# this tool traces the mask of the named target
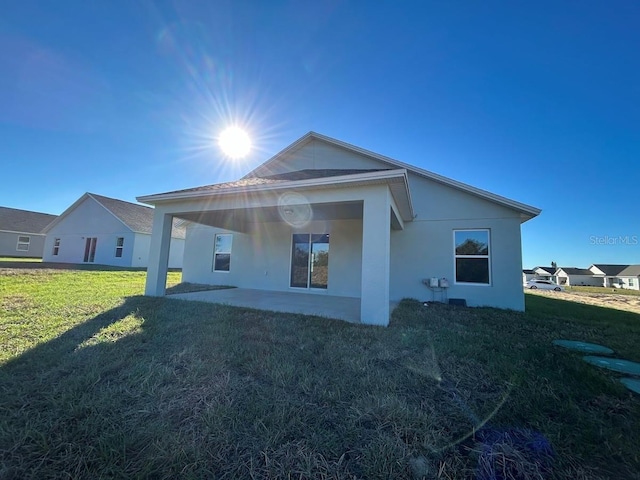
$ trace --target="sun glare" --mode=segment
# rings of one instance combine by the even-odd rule
[[[220,135],[218,139],[218,143],[223,152],[228,156],[235,159],[241,158],[247,155],[251,148],[251,141],[246,131],[236,126],[232,126],[224,130]]]

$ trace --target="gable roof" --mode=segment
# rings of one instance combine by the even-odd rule
[[[621,276],[619,277],[628,276],[635,277],[640,276],[640,265],[636,264],[637,265],[630,265],[616,275]]]
[[[569,275],[583,275],[592,276],[593,274],[592,270],[587,269],[571,267],[560,267],[557,271],[561,270],[564,272]]]
[[[5,207],[0,207],[0,230],[21,233],[40,234],[46,226],[56,219],[56,215]]]
[[[533,270],[540,269],[546,272],[551,275],[554,275],[557,270],[557,268],[553,267],[544,267],[538,266]]]
[[[311,131],[244,176],[243,179],[269,176],[269,166],[283,157],[292,153],[313,140],[317,140],[387,164],[394,169],[402,169],[444,185],[463,191],[492,202],[520,212],[523,222],[535,217],[541,213],[540,209],[492,193],[408,164],[399,161],[321,134]]]
[[[608,264],[593,264],[592,267],[595,267],[602,271],[606,276],[616,276],[630,265]]]
[[[99,204],[115,217],[133,232],[137,233],[148,234],[152,233],[154,209],[153,208],[87,192],[83,195],[66,210],[53,222],[48,225],[44,232],[49,230],[87,199],[91,198]],[[176,225],[177,219],[174,219],[172,231],[172,238],[185,239],[185,227]]]

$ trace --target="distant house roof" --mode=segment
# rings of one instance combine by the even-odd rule
[[[600,270],[607,276],[616,276],[630,265],[625,265],[603,264],[594,264],[593,266],[597,267]]]
[[[581,275],[592,276],[593,274],[592,270],[587,269],[571,267],[560,267],[559,270],[561,270],[567,274],[570,275]]]
[[[535,270],[523,269],[523,273],[526,274],[535,274]]]
[[[630,265],[616,275],[621,276],[619,277],[628,276],[635,277],[640,276],[640,265]]]
[[[125,201],[91,193],[86,193],[45,229],[48,230],[55,224],[62,220],[66,215],[88,198],[92,198],[118,219],[133,232],[137,233],[148,234],[152,233],[154,209],[149,207]],[[185,227],[177,225],[178,219],[173,219],[172,238],[185,239]]]
[[[50,224],[58,216],[54,215],[5,207],[0,207],[0,230],[22,233],[40,234],[46,226]]]
[[[535,268],[537,269],[541,269],[548,273],[550,275],[554,275],[557,269],[558,268],[552,267],[545,267],[539,266]]]

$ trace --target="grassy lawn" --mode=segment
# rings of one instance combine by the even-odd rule
[[[38,258],[18,257],[1,257],[0,255],[0,262],[42,262],[42,258]]]
[[[551,346],[552,339],[566,338],[604,343],[629,360],[639,361],[640,315],[527,294],[528,313],[422,305],[416,301],[405,301],[396,309],[390,328],[369,327],[318,318],[143,296],[144,272],[16,269],[0,271],[0,478],[350,478],[524,478],[618,479],[637,478],[640,470],[640,400],[617,382],[617,375],[586,364],[579,355]],[[169,273],[169,286],[179,283],[180,273]]]
[[[569,286],[564,288],[568,291],[592,293],[609,294],[613,293],[617,294],[624,295],[640,296],[640,290],[625,289],[615,288],[595,287],[581,286]]]

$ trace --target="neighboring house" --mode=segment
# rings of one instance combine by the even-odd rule
[[[593,274],[595,278],[599,279],[598,286],[620,288],[623,283],[618,277],[621,272],[631,265],[607,264],[594,264],[589,267],[589,269]]]
[[[602,286],[602,280],[594,277],[593,272],[588,269],[569,267],[560,267],[556,272],[557,282],[559,285],[574,286]]]
[[[535,273],[535,278],[547,280],[557,283],[557,278],[555,274],[558,268],[554,267],[536,267],[533,269]]]
[[[147,267],[154,212],[152,208],[90,193],[85,193],[45,229],[46,237],[43,261],[79,264],[88,263],[126,267]],[[181,268],[184,249],[185,228],[174,225],[170,232],[171,242],[168,266],[172,268]]]
[[[536,277],[536,273],[534,270],[528,269],[523,269],[522,272],[523,281],[523,285],[525,284]]]
[[[620,288],[640,290],[640,265],[630,265],[621,271],[617,275],[618,283]]]
[[[43,229],[54,220],[57,216],[48,214],[18,209],[4,207],[0,207],[0,257],[18,257],[41,258],[43,255],[45,236]]]
[[[432,294],[422,281],[428,278],[447,278],[449,298],[465,299],[469,306],[490,306],[524,311],[524,296],[521,281],[521,224],[539,214],[538,209],[316,133],[310,132],[238,181],[139,197],[139,201],[156,206],[146,289],[146,295],[163,295],[165,291],[167,249],[172,218],[188,220],[182,281],[209,284],[225,284],[252,289],[312,293],[320,295],[354,297],[360,299],[360,318],[363,323],[385,325],[389,323],[390,303],[406,297],[429,299]]]

